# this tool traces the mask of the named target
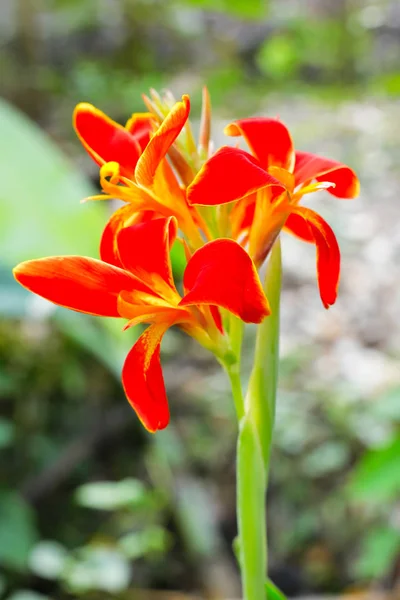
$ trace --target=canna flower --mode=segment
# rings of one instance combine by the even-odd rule
[[[152,432],[165,428],[169,421],[169,411],[160,362],[160,346],[164,334],[171,326],[176,325],[214,353],[221,361],[228,360],[230,350],[221,315],[225,309],[246,322],[260,323],[269,313],[269,307],[253,263],[244,249],[232,239],[222,239],[209,242],[190,256],[183,277],[183,298],[178,291],[173,280],[169,251],[177,236],[177,220],[173,217],[148,220],[140,220],[135,224],[120,230],[117,235],[117,257],[116,264],[81,256],[56,256],[21,263],[14,270],[15,279],[27,289],[60,306],[92,315],[127,319],[124,329],[145,322],[150,325],[140,336],[127,356],[122,371],[122,381],[127,398],[145,427]]]
[[[266,257],[274,241],[283,228],[303,240],[315,244],[317,252],[317,276],[322,303],[327,308],[335,302],[340,272],[340,251],[335,235],[328,223],[316,212],[299,204],[304,195],[325,189],[334,196],[341,198],[355,198],[359,191],[359,182],[353,170],[338,162],[305,152],[296,151],[289,131],[279,120],[266,118],[250,118],[233,122],[225,128],[225,134],[232,136],[244,136],[252,154],[243,150],[226,146],[221,148],[204,164],[187,190],[188,203],[192,205],[216,206],[236,202],[228,208],[232,236],[246,246],[256,265],[260,265]]]
[[[159,125],[154,115],[150,113],[139,113],[132,116],[125,127],[115,122],[99,110],[87,103],[78,104],[74,112],[73,123],[78,136],[88,153],[100,166],[100,183],[104,193],[90,199],[107,199],[118,198],[127,204],[111,217],[104,231],[104,237],[114,236],[119,229],[134,222],[138,211],[152,212],[155,217],[165,217],[174,216],[178,221],[179,227],[184,233],[192,249],[200,247],[204,242],[199,229],[206,227],[196,210],[188,205],[184,189],[167,159],[167,154],[173,150],[173,144],[187,123],[190,109],[189,96],[183,96],[181,101],[175,103]],[[179,153],[175,152],[174,156],[181,158],[180,164],[186,164],[186,175],[190,171],[190,182],[194,174]]]

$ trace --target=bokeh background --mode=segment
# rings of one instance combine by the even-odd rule
[[[122,360],[136,333],[121,333],[121,324],[69,313],[24,292],[12,279],[11,268],[20,260],[60,253],[96,255],[99,235],[111,208],[104,203],[78,204],[98,187],[98,172],[72,133],[71,114],[76,102],[89,101],[124,123],[133,111],[144,110],[140,94],[169,87],[175,96],[190,93],[195,128],[199,113],[202,84],[208,84],[213,102],[213,136],[216,146],[226,142],[221,129],[231,119],[260,114],[280,117],[291,129],[297,146],[349,163],[360,175],[363,193],[356,201],[338,201],[322,193],[311,202],[335,228],[344,258],[339,301],[328,311],[323,310],[316,286],[314,249],[287,236],[283,241],[284,276],[280,386],[273,463],[268,501],[271,576],[287,595],[362,593],[367,590],[394,595],[400,579],[400,218],[400,3],[390,0],[0,0],[0,348],[0,596],[9,600],[171,598],[193,595],[214,598],[239,598],[240,586],[231,545],[236,533],[234,464],[236,428],[226,380],[211,357],[177,331],[170,331],[163,345],[163,362],[172,411],[171,427],[155,436],[146,434],[124,398],[119,379]],[[244,372],[249,372],[254,331],[250,329],[245,341]],[[177,277],[183,265],[175,260]]]

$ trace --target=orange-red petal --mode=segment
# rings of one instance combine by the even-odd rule
[[[299,206],[294,208],[291,217],[292,225],[296,220],[302,220],[309,228],[313,236],[316,245],[317,261],[317,275],[321,299],[326,308],[335,303],[337,296],[338,286],[340,274],[340,251],[336,237],[333,231],[326,221],[319,215],[310,209]]]
[[[14,276],[19,283],[29,290],[58,305],[80,312],[101,316],[119,317],[117,306],[118,295],[122,290],[145,289],[132,275],[114,266],[95,259],[77,256],[58,256],[23,262],[14,268]]]
[[[270,312],[268,302],[263,291],[255,266],[246,251],[235,241],[228,239],[219,239],[208,243],[194,253],[185,270],[183,282],[186,294],[179,305],[183,306],[208,304],[225,308],[246,322],[260,323]]]
[[[170,257],[170,249],[176,238],[177,232],[177,220],[173,217],[161,218],[124,228],[119,231],[117,238],[119,257],[125,269],[131,272],[152,287],[156,285],[156,280],[164,282],[171,288],[175,290]]]
[[[293,169],[294,161],[294,148],[291,136],[285,125],[277,119],[259,117],[255,117],[236,121],[228,125],[224,131],[226,135],[235,136],[243,135],[251,151],[259,161],[261,168],[266,169],[271,166],[281,167],[290,171]]]
[[[150,113],[134,113],[131,117],[126,124],[125,129],[132,134],[134,138],[138,143],[142,151],[144,150],[150,140],[151,134],[153,130],[154,126],[156,122],[154,116]]]
[[[176,103],[171,110],[160,126],[151,138],[142,155],[137,163],[135,173],[136,181],[141,185],[145,187],[152,186],[155,174],[158,167],[161,162],[165,157],[170,147],[178,136],[185,124],[188,118],[190,110],[190,102],[188,96],[183,96],[181,101]]]
[[[169,322],[152,325],[141,335],[127,356],[122,371],[122,382],[128,400],[146,429],[153,433],[166,427],[169,422],[169,409],[160,361],[160,346],[163,335],[170,326]]]
[[[76,106],[73,116],[73,124],[76,132],[81,142],[88,153],[95,161],[100,166],[108,162],[114,161],[120,164],[121,170],[121,174],[128,178],[132,177],[137,162],[142,151],[139,143],[132,134],[121,125],[115,122],[104,113],[90,104],[86,103],[81,103]]]
[[[303,183],[314,180],[322,182],[331,182],[336,185],[326,190],[336,197],[349,199],[354,198],[358,195],[360,186],[359,181],[355,173],[351,168],[336,161],[306,152],[296,152],[295,170],[294,171],[296,186]]]
[[[220,205],[246,197],[260,189],[271,186],[278,196],[285,189],[281,183],[262,169],[255,158],[243,150],[224,145],[210,159],[206,161],[187,190],[188,204],[211,205]]]
[[[311,243],[315,242],[314,236],[307,223],[304,219],[295,214],[290,214],[287,219],[285,223],[284,229],[295,236],[304,241]]]
[[[132,205],[128,204],[119,208],[112,214],[103,231],[100,243],[100,256],[103,261],[119,267],[123,267],[118,253],[117,238],[118,233],[122,228],[154,219],[155,211],[144,211],[136,212]]]

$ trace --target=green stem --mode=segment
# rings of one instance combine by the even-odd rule
[[[225,366],[225,368],[230,380],[232,394],[234,402],[237,417],[239,424],[244,415],[244,400],[242,390],[240,375],[240,365],[238,361],[229,365]]]
[[[256,341],[254,363],[246,399],[246,411],[250,414],[258,432],[266,471],[268,473],[270,450],[274,423],[279,361],[279,332],[281,276],[281,251],[279,237],[272,249],[267,269],[265,283],[265,291],[270,303],[271,313],[258,327]]]
[[[273,246],[268,265],[265,283],[265,290],[271,306],[271,315],[258,326],[254,362],[245,403],[245,416],[241,419],[237,455],[237,504],[240,562],[244,600],[264,600],[266,595],[267,566],[266,494],[275,410],[278,370],[279,348],[279,319],[281,276],[281,252],[279,238]]]

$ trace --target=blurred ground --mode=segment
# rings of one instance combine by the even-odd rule
[[[75,102],[89,100],[122,121],[141,106],[140,93],[166,84],[176,96],[190,92],[196,121],[202,83],[209,83],[215,111],[213,135],[216,147],[225,142],[221,129],[230,119],[255,114],[278,115],[289,126],[298,147],[346,162],[359,173],[363,193],[356,201],[338,201],[322,193],[311,201],[336,231],[342,251],[342,273],[339,302],[327,312],[320,303],[315,278],[315,250],[286,235],[283,241],[282,359],[274,458],[268,502],[272,578],[288,595],[335,594],[346,591],[398,589],[400,569],[400,431],[400,306],[399,103],[400,18],[398,2],[271,2],[264,17],[264,3],[232,3],[235,14],[204,9],[205,3],[91,2],[18,0],[1,4],[1,96],[33,118],[72,160],[82,182],[66,170],[62,177],[51,161],[52,147],[23,143],[29,128],[25,121],[16,126],[10,112],[2,112],[0,217],[1,222],[0,425],[0,595],[8,600],[36,600],[72,598],[129,598],[134,590],[173,590],[210,597],[239,597],[240,591],[231,544],[236,532],[234,489],[235,429],[227,382],[213,361],[179,332],[172,331],[165,340],[163,362],[172,411],[172,427],[151,438],[144,433],[125,401],[117,375],[129,334],[84,317],[53,313],[19,293],[8,277],[14,262],[36,255],[80,251],[94,254],[104,207],[78,206],[98,173],[73,136],[69,119]],[[245,344],[244,372],[250,370],[253,333],[250,327]]]

